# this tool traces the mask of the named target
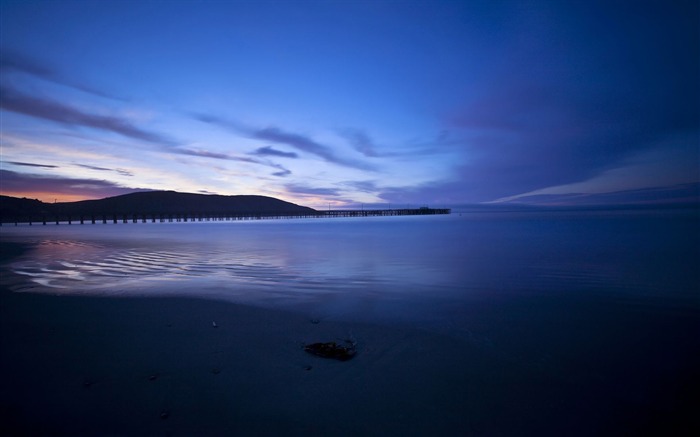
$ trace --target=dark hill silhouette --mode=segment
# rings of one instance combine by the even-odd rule
[[[295,214],[314,213],[313,209],[270,197],[253,195],[237,195],[231,196],[182,193],[171,191],[138,192],[97,200],[91,200],[50,204],[31,199],[0,196],[0,221],[9,222],[20,218],[49,216],[49,218],[56,216],[86,216],[148,214],[271,214],[279,213],[286,214]]]
[[[2,195],[0,198],[0,218],[4,221],[8,221],[17,217],[33,216],[46,214],[48,210],[47,204],[37,200],[32,199],[11,197]]]

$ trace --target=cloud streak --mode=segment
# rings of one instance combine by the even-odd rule
[[[298,134],[284,131],[274,127],[263,128],[252,132],[252,136],[255,138],[273,142],[290,146],[302,151],[318,156],[328,162],[352,168],[370,171],[374,171],[375,167],[367,163],[338,156],[334,153],[330,147],[321,144],[308,137]]]
[[[282,177],[289,176],[292,172],[284,167],[271,161],[241,156],[236,156],[223,153],[207,151],[207,150],[185,148],[179,147],[166,149],[167,153],[172,153],[191,156],[214,159],[247,163],[265,166],[278,170],[271,175]]]
[[[340,194],[340,190],[334,188],[320,187],[311,187],[307,185],[294,183],[284,185],[287,192],[297,194],[311,195],[332,196],[337,196]]]
[[[648,188],[599,193],[571,192],[563,194],[529,194],[518,196],[514,199],[502,199],[488,203],[495,204],[504,203],[525,204],[545,206],[566,205],[609,205],[642,204],[697,204],[700,199],[700,183],[688,183],[676,185],[653,187]]]
[[[402,154],[395,152],[380,152],[377,146],[367,133],[361,130],[348,128],[339,131],[339,134],[345,138],[350,143],[353,148],[365,156],[370,158],[391,157],[399,156]]]
[[[19,72],[61,85],[65,86],[100,97],[124,101],[112,95],[82,84],[78,84],[71,80],[67,79],[53,69],[36,60],[3,47],[0,51],[0,72]]]
[[[247,127],[240,123],[223,119],[219,117],[207,114],[192,114],[193,118],[202,122],[217,125],[224,128],[249,137],[291,147],[303,152],[317,156],[330,163],[351,168],[368,171],[376,171],[376,167],[369,163],[340,156],[330,147],[320,143],[307,136],[300,134],[283,130],[277,127],[255,128]],[[275,153],[274,149],[264,147],[256,151],[262,150],[262,153]]]
[[[133,172],[123,169],[114,169],[95,166],[83,164],[73,164],[76,166],[83,168],[100,171],[114,172],[123,176],[134,176]]]
[[[110,116],[93,115],[67,105],[48,99],[29,96],[9,87],[0,87],[0,108],[9,111],[70,126],[86,127],[118,134],[129,138],[156,144],[172,146],[177,145],[176,141],[163,135],[142,129],[121,118]]]
[[[257,149],[250,154],[260,156],[271,156],[287,158],[294,158],[292,159],[298,158],[298,154],[293,152],[286,152],[275,149],[269,146],[265,146]]]
[[[43,164],[30,163],[14,161],[6,161],[8,164],[12,164],[18,166],[34,167],[39,168],[57,168],[60,166]]]
[[[57,195],[82,196],[86,198],[101,198],[119,195],[141,190],[141,189],[125,187],[105,180],[80,178],[70,178],[20,173],[6,170],[0,170],[0,180],[2,180],[1,190],[2,194],[13,195],[16,193],[37,193]]]

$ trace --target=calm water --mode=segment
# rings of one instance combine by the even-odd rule
[[[3,226],[0,232],[3,241],[29,242],[35,249],[10,264],[8,268],[27,279],[26,284],[15,287],[15,291],[32,291],[40,284],[59,294],[148,295],[154,293],[185,294],[267,306],[310,307],[324,316],[417,319],[439,316],[439,305],[464,303],[474,299],[533,293],[557,295],[603,295],[610,299],[645,300],[692,306],[699,303],[700,271],[700,229],[698,217],[690,213],[595,213],[453,214],[449,216],[190,223]]]

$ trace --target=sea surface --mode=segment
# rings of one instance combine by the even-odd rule
[[[140,296],[162,293],[219,299],[264,306],[310,307],[326,316],[414,321],[424,320],[427,312],[436,317],[439,304],[457,305],[477,299],[503,299],[534,294],[564,297],[598,296],[604,299],[696,307],[700,302],[700,220],[696,211],[586,211],[568,212],[457,213],[433,216],[260,220],[229,222],[141,223],[1,226],[0,241],[28,243],[33,249],[6,267],[27,280],[13,289],[21,293],[48,289],[55,294],[72,294]]]
[[[318,317],[420,324],[447,325],[459,322],[459,308],[483,301],[516,299],[534,295],[573,299],[592,298],[650,306],[700,308],[700,221],[695,211],[586,211],[566,212],[457,213],[435,216],[260,220],[231,222],[140,223],[2,226],[0,239],[31,244],[32,250],[6,267],[27,280],[13,289],[18,292],[47,291],[57,294],[148,296],[154,293],[220,299],[234,302],[312,311]]]
[[[314,321],[339,320],[418,329],[464,341],[470,350],[478,350],[530,379],[520,388],[513,387],[512,404],[539,411],[561,402],[562,417],[536,416],[538,421],[567,423],[575,417],[582,436],[601,428],[639,435],[649,431],[692,435],[700,426],[696,416],[700,376],[700,217],[696,210],[629,211],[467,212],[433,216],[266,220],[228,222],[26,225],[0,227],[0,243],[27,243],[31,249],[3,265],[2,281],[14,292],[106,296],[191,296],[301,312]]]

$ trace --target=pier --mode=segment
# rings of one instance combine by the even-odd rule
[[[20,224],[36,225],[59,224],[108,224],[186,222],[224,221],[238,221],[284,219],[339,218],[368,217],[412,216],[425,215],[439,215],[450,214],[451,210],[447,208],[424,208],[348,210],[336,210],[301,212],[244,212],[190,213],[186,212],[178,213],[160,213],[156,212],[67,215],[46,215],[22,216],[10,218],[4,217],[0,221],[0,225],[14,224],[16,226]]]

